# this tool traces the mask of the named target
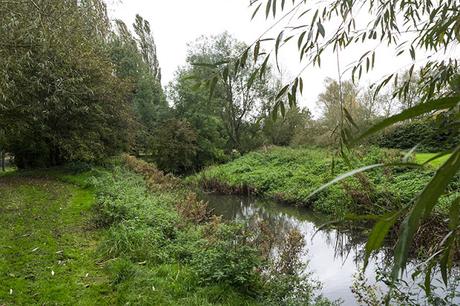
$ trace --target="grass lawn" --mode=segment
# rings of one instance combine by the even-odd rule
[[[113,304],[111,288],[107,277],[102,267],[96,263],[95,250],[102,233],[89,228],[89,215],[94,196],[92,191],[54,178],[37,175],[31,176],[10,173],[0,178],[0,305],[24,304],[45,305],[51,304],[68,305],[102,305]]]
[[[415,159],[417,163],[421,164],[436,156],[436,155],[440,153],[416,153],[415,155]],[[434,167],[437,168],[439,167],[449,158],[451,154],[448,154],[430,162],[429,164]]]

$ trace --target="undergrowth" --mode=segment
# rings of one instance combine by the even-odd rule
[[[342,159],[335,158],[329,151],[322,149],[307,149],[273,148],[267,151],[258,151],[250,153],[227,164],[211,167],[192,177],[188,178],[189,182],[195,183],[208,190],[226,193],[248,193],[260,195],[302,206],[309,206],[316,210],[336,217],[351,213],[368,214],[382,214],[401,207],[407,204],[419,193],[434,174],[435,168],[429,166],[424,168],[408,168],[400,167],[392,168],[374,169],[347,179],[330,187],[314,196],[308,197],[312,192],[339,175],[351,170]],[[394,150],[385,150],[372,147],[362,149],[356,154],[358,158],[352,162],[354,168],[379,163],[400,162],[404,153]],[[437,212],[444,213],[448,211],[447,198],[458,196],[460,188],[460,179],[450,185],[448,194],[442,199],[437,207]]]
[[[296,243],[283,251],[290,255],[276,261],[267,255],[273,252],[266,248],[260,231],[251,230],[248,225],[224,222],[210,213],[204,203],[182,186],[178,179],[162,173],[149,164],[125,155],[121,165],[93,179],[92,184],[96,194],[96,203],[94,207],[94,224],[106,230],[106,235],[98,248],[99,260],[105,263],[111,276],[111,283],[117,293],[117,304],[168,305],[327,305],[334,304],[320,295],[320,284],[301,272],[305,270],[300,262],[294,264],[295,258],[299,257],[301,239],[293,233],[289,234]],[[282,270],[279,266],[288,266],[292,268]]]

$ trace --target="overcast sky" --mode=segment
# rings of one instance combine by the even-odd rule
[[[157,46],[159,59],[163,74],[163,86],[167,85],[173,78],[177,68],[185,63],[187,44],[202,35],[211,35],[227,31],[235,37],[248,43],[252,43],[270,24],[261,15],[251,22],[252,8],[248,8],[249,0],[109,0],[109,13],[112,18],[118,18],[130,25],[134,22],[134,16],[138,13],[150,22],[152,30]],[[303,75],[305,85],[304,96],[299,104],[309,107],[314,113],[319,114],[316,105],[317,96],[324,88],[324,79],[327,77],[338,78],[336,55],[326,54],[322,59],[322,68],[307,69]],[[393,50],[384,50],[377,53],[376,69],[362,80],[361,85],[378,80],[386,74],[409,67],[410,62],[407,57],[396,58]],[[286,48],[281,55],[280,62],[287,75],[296,76],[300,70],[301,66],[298,61],[298,55],[296,47]],[[358,49],[351,49],[341,54],[341,63],[342,69],[353,60],[357,59],[366,50],[362,47]]]

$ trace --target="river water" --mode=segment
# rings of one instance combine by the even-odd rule
[[[215,215],[221,215],[226,219],[232,220],[263,221],[267,223],[277,236],[282,237],[290,230],[295,228],[304,236],[305,244],[302,260],[308,263],[307,270],[313,273],[313,277],[323,283],[322,294],[332,300],[341,299],[344,305],[357,305],[356,301],[351,289],[355,274],[361,270],[364,246],[366,242],[366,234],[359,230],[317,229],[328,220],[325,216],[303,208],[298,208],[259,198],[229,195],[211,194],[202,194],[202,199],[208,202],[208,206],[214,210]],[[375,282],[377,269],[386,265],[384,252],[375,255],[371,260],[365,274],[371,285],[376,285],[383,292],[387,289],[383,284]],[[404,279],[408,281],[407,288],[415,298],[424,296],[423,291],[408,276]],[[446,304],[450,305],[460,305],[460,295]],[[439,280],[435,278],[434,282],[439,283],[438,294],[443,295],[443,290]],[[457,293],[460,294],[460,286],[456,285]]]

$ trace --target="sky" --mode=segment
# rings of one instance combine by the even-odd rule
[[[109,0],[109,17],[120,19],[131,26],[137,13],[150,22],[157,48],[160,65],[162,69],[163,86],[167,85],[173,78],[178,67],[185,64],[187,44],[202,35],[214,35],[227,31],[236,38],[250,44],[272,24],[261,15],[250,21],[253,9],[249,7],[249,0]],[[321,68],[309,68],[302,75],[305,84],[304,95],[299,101],[299,105],[308,107],[315,116],[319,111],[316,103],[318,95],[324,90],[324,80],[328,77],[338,79],[337,58],[333,53],[323,55]],[[375,81],[381,80],[384,75],[405,69],[410,66],[410,59],[402,57],[396,58],[393,50],[383,50],[378,51],[375,69],[361,80],[361,85],[367,85]],[[297,75],[302,66],[298,60],[298,53],[295,46],[286,46],[280,55],[280,63],[284,74],[284,78]],[[361,47],[343,51],[340,55],[340,66],[342,70],[366,50]],[[344,78],[350,78],[349,74]]]

